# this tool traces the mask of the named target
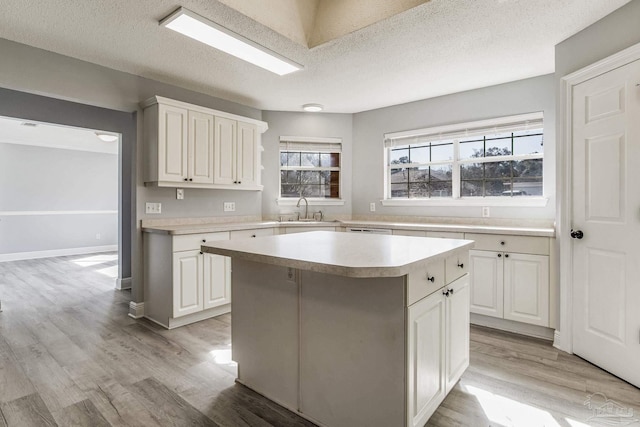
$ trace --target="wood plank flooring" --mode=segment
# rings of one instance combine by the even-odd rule
[[[307,421],[234,382],[236,367],[230,360],[230,316],[226,315],[169,331],[145,320],[135,320],[127,317],[130,293],[115,290],[113,279],[104,274],[118,264],[114,253],[0,263],[0,298],[3,310],[0,314],[0,426],[265,426],[314,426]],[[556,350],[548,342],[484,328],[471,327],[471,366],[429,422],[427,426],[536,426],[571,427],[615,425],[594,410],[609,399],[634,414],[628,419],[619,419],[617,425],[640,425],[640,391],[579,358]]]

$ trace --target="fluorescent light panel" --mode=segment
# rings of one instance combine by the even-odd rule
[[[303,66],[287,59],[231,31],[187,9],[181,7],[159,23],[161,25],[229,54],[263,68],[279,75],[285,75],[300,70]]]

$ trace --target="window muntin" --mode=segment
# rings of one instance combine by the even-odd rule
[[[306,144],[302,142],[295,143],[281,143],[280,150],[280,198],[297,198],[301,197],[329,199],[340,199],[341,195],[340,184],[340,177],[341,153],[340,144],[327,144],[326,148],[317,148],[322,144]]]
[[[482,197],[500,197],[543,196],[543,158],[544,154],[542,116],[538,113],[539,118],[515,123],[509,118],[503,118],[504,125],[494,124],[484,130],[475,128],[471,133],[463,124],[457,129],[450,129],[444,133],[429,135],[428,129],[421,135],[402,136],[395,140],[391,138],[385,142],[387,157],[387,199],[427,199],[439,197],[459,198]],[[403,139],[410,142],[403,145]]]

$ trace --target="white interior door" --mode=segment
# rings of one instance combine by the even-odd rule
[[[573,210],[572,227],[581,233],[573,234],[573,347],[575,353],[608,371],[640,387],[640,191],[638,187],[640,179],[640,86],[640,61],[636,61],[575,86],[573,92],[572,143],[573,185]]]

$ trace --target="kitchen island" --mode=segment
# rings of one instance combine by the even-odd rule
[[[232,257],[232,355],[238,366],[238,381],[285,407],[322,426],[423,426],[469,365],[469,292],[468,253],[473,241],[402,236],[357,234],[318,231],[241,240],[209,242],[201,247],[204,252]]]

